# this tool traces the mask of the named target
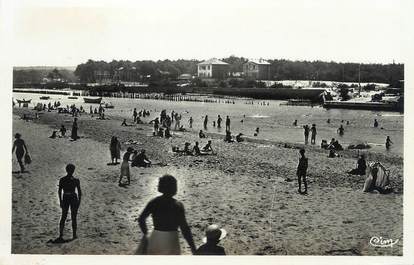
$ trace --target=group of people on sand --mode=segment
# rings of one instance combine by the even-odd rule
[[[142,211],[138,219],[139,226],[143,234],[142,240],[135,254],[154,255],[181,255],[181,249],[178,234],[178,229],[180,229],[183,236],[189,245],[192,253],[196,255],[226,255],[225,249],[217,244],[225,237],[227,233],[224,229],[220,229],[216,224],[209,225],[206,230],[203,240],[204,244],[197,248],[194,242],[190,227],[187,222],[183,203],[174,198],[177,192],[177,181],[175,177],[167,174],[159,178],[158,186],[158,190],[162,195],[156,197],[148,202]],[[60,178],[58,186],[58,193],[59,203],[61,210],[61,217],[59,223],[59,237],[52,242],[57,243],[62,243],[68,241],[64,239],[64,230],[66,219],[70,209],[71,214],[72,232],[72,240],[77,239],[77,220],[78,210],[81,203],[82,195],[80,180],[74,176],[75,167],[72,163],[66,166],[66,176]],[[152,217],[154,228],[149,232],[146,221],[150,215]],[[130,148],[127,152],[132,152]]]
[[[125,177],[127,178],[127,185],[130,185],[131,176],[130,171],[130,161],[131,163],[131,167],[150,167],[152,163],[148,158],[146,155],[146,153],[145,149],[142,149],[139,154],[138,151],[133,149],[132,147],[128,147],[125,153],[124,153],[121,165],[120,173],[120,177],[118,183],[120,185],[125,185],[122,181],[124,176]],[[112,156],[112,152],[111,150],[111,154]]]
[[[178,147],[174,146],[172,147],[172,151],[175,153],[179,153],[179,154],[195,156],[210,155],[214,154],[214,152],[212,146],[212,141],[210,140],[209,139],[207,143],[201,150],[198,141],[196,141],[193,148],[190,148],[191,144],[188,142],[185,143],[183,149],[179,149]]]

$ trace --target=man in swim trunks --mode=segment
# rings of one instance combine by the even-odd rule
[[[75,170],[75,166],[72,164],[67,164],[66,169],[67,175],[59,180],[59,184],[58,193],[60,205],[62,212],[59,227],[59,236],[58,240],[63,241],[63,235],[64,227],[68,212],[70,207],[72,225],[73,239],[77,239],[77,214],[79,206],[81,202],[81,192],[80,183],[79,179],[74,177],[73,174]],[[77,188],[77,194],[75,191]]]

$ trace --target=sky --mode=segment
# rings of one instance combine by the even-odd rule
[[[117,1],[58,1],[39,0],[41,1],[9,1],[5,8],[13,11],[7,16],[13,55],[13,65],[18,66],[51,65],[64,66],[74,66],[90,59],[97,60],[132,60],[194,59],[223,58],[232,55],[248,58],[256,58],[374,63],[404,63],[413,35],[409,33],[410,11],[414,5],[414,1],[404,0],[353,0],[341,1],[327,0],[251,1],[219,0],[191,1],[187,0]]]

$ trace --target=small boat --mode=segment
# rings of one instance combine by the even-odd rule
[[[104,108],[111,109],[115,108],[114,107],[111,102],[108,102],[104,104]]]
[[[51,98],[48,96],[41,96],[40,99],[43,100],[48,100]]]
[[[99,98],[84,98],[84,102],[87,103],[89,103],[100,104],[102,99],[101,97]]]
[[[24,100],[22,100],[16,99],[17,103],[22,104],[28,103],[27,104],[31,103],[31,99],[27,100],[22,99]]]
[[[78,97],[74,96],[69,96],[68,99],[78,99]]]

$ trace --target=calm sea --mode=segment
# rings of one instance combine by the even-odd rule
[[[225,119],[228,114],[231,119],[231,129],[233,136],[240,132],[247,137],[252,137],[256,128],[261,128],[257,138],[269,140],[296,143],[303,143],[304,139],[302,126],[316,124],[317,130],[317,144],[319,145],[322,139],[330,140],[335,137],[345,147],[357,141],[367,142],[372,145],[372,151],[385,152],[385,139],[389,135],[394,144],[389,152],[403,155],[403,128],[404,118],[403,114],[392,112],[335,109],[327,110],[321,107],[295,106],[285,106],[280,104],[285,101],[271,100],[262,101],[257,100],[234,99],[234,104],[225,104],[223,99],[209,97],[209,99],[220,101],[220,103],[205,103],[199,102],[154,100],[146,99],[112,98],[103,98],[103,102],[110,102],[116,107],[112,109],[106,109],[106,115],[132,119],[132,108],[152,110],[151,116],[143,121],[148,121],[156,117],[162,109],[166,109],[168,114],[173,110],[183,115],[181,124],[188,128],[188,118],[193,117],[193,130],[197,131],[203,128],[204,115],[208,115],[208,132],[216,132],[224,134]],[[81,105],[88,111],[90,105],[96,108],[97,104],[88,104],[84,103],[82,97],[74,100],[62,95],[49,95],[51,100],[39,100],[41,94],[21,93],[13,93],[13,99],[32,99],[31,109],[38,102],[45,104],[58,100],[64,105],[70,104]],[[221,115],[223,121],[221,130],[213,127],[212,122],[217,119],[217,115]],[[345,129],[345,135],[340,137],[336,132],[341,123]],[[378,119],[379,125],[378,129],[373,127],[374,119]],[[292,126],[293,120],[298,120],[298,126]],[[330,124],[326,123],[327,119],[330,119]],[[245,104],[249,101],[254,104]],[[262,102],[267,103],[262,106]]]

